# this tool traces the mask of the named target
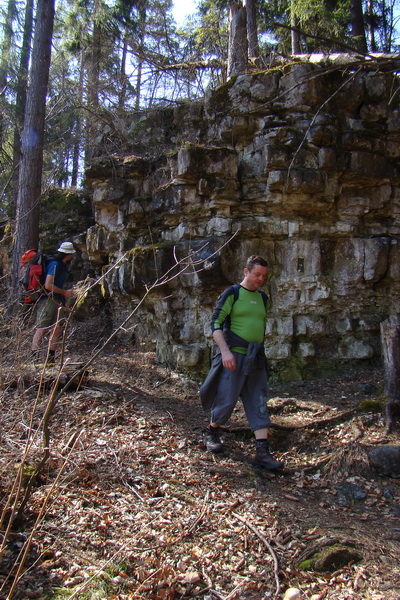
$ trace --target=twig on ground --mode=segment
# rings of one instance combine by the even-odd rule
[[[206,494],[203,501],[203,505],[200,514],[190,526],[186,532],[182,535],[182,538],[187,536],[190,535],[200,522],[201,522],[206,511],[207,505],[209,498],[209,490],[207,490]]]
[[[275,553],[271,545],[264,535],[252,524],[248,522],[245,518],[240,515],[236,513],[232,513],[233,516],[238,519],[243,523],[256,534],[258,538],[262,541],[267,548],[270,553],[273,560],[274,566],[274,573],[276,585],[276,590],[273,598],[277,598],[280,592],[281,587],[278,574],[279,564]]]
[[[113,454],[116,462],[117,468],[120,474],[122,482],[127,486],[130,490],[141,502],[146,503],[146,501],[126,480],[126,479],[123,474],[120,465],[120,463],[116,454],[115,451],[112,451]]]
[[[234,597],[237,592],[241,590],[241,589],[248,580],[246,579],[243,581],[234,588],[228,595],[225,600],[230,600]]]
[[[209,592],[219,600],[226,600],[226,598],[220,594],[215,590],[211,588],[210,587]]]
[[[127,545],[124,545],[111,556],[109,560],[108,560],[88,579],[73,592],[72,595],[68,597],[68,600],[71,600],[79,595],[83,591],[87,588],[90,583],[100,574],[104,571],[107,566],[123,551],[126,549]]]
[[[53,495],[64,469],[68,462],[68,458],[67,456],[54,481],[46,495],[42,504],[30,533],[30,534],[25,543],[22,547],[17,562],[20,557],[20,560],[10,590],[7,596],[7,598],[11,599],[20,579],[23,575],[23,569],[32,544],[36,532],[42,520],[49,502]],[[7,580],[3,584],[0,590],[1,592],[3,590]],[[74,451],[74,445],[71,449],[70,454]],[[75,443],[79,440],[78,436]]]

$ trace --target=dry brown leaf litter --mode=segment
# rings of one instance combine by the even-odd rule
[[[219,457],[205,453],[201,432],[206,423],[197,395],[197,385],[156,365],[153,353],[136,353],[121,346],[92,368],[85,388],[66,395],[58,405],[52,420],[52,442],[50,466],[34,492],[27,517],[9,544],[0,572],[0,582],[4,582],[60,468],[68,461],[36,535],[30,558],[30,567],[19,584],[15,598],[50,598],[55,589],[64,589],[62,597],[117,599],[121,600],[197,598],[244,599],[282,598],[287,587],[300,589],[300,598],[316,600],[397,600],[400,596],[399,539],[400,494],[398,481],[380,478],[358,464],[357,448],[362,444],[398,443],[398,432],[386,438],[381,417],[354,411],[370,378],[367,373],[336,379],[280,385],[272,389],[273,450],[288,466],[283,474],[266,473],[251,466],[253,445],[241,407],[223,433],[228,451]],[[16,458],[26,439],[35,387],[23,391],[10,388],[4,392],[2,402],[2,434],[1,487],[4,494]],[[354,541],[362,550],[365,560],[330,573],[306,572],[298,564],[305,551],[325,538]],[[368,494],[365,502],[345,507],[337,504],[337,485],[347,479],[362,486]],[[34,462],[42,451],[40,438],[31,446],[30,461]],[[38,421],[44,409],[45,397],[39,403],[34,421]],[[382,376],[379,372],[372,372],[370,379]]]

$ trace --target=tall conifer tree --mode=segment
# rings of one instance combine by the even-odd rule
[[[32,53],[32,58],[21,148],[22,152],[21,159],[16,217],[16,225],[13,258],[13,289],[17,294],[18,288],[20,254],[28,248],[37,248],[39,240],[39,200],[41,192],[44,139],[45,113],[51,55],[51,46],[54,22],[55,0],[38,0],[36,11],[36,20]]]

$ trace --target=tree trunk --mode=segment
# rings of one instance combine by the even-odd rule
[[[247,31],[248,49],[248,54],[249,58],[255,58],[259,57],[258,33],[257,29],[256,6],[256,0],[246,0]]]
[[[146,5],[142,1],[139,5],[138,39],[138,48],[137,52],[138,56],[138,61],[136,81],[136,92],[135,109],[139,111],[140,105],[141,96],[142,78],[142,69],[144,61],[145,49],[145,33],[147,18]]]
[[[354,46],[361,52],[367,53],[367,47],[365,33],[363,13],[362,0],[351,0],[351,9],[350,7],[351,20],[352,36],[354,39]]]
[[[248,63],[247,25],[246,24],[246,8],[239,2],[233,0],[229,6],[229,39],[228,60],[227,77],[246,72]]]
[[[74,126],[74,135],[73,154],[72,163],[71,186],[75,188],[78,184],[78,178],[81,154],[82,142],[83,135],[82,134],[82,120],[81,111],[80,109],[76,112],[76,116]],[[83,104],[84,74],[84,52],[80,51],[80,61],[78,95],[77,101],[81,107]]]
[[[398,23],[398,17],[395,8],[391,3],[383,13],[383,20],[381,30],[382,30],[383,46],[382,48],[383,52],[391,53],[395,51],[395,47],[393,45],[396,23]]]
[[[37,248],[39,240],[39,206],[41,190],[44,140],[45,113],[51,55],[51,45],[53,32],[55,5],[55,0],[38,0],[36,15],[36,22],[33,45],[29,85],[21,148],[22,153],[20,169],[18,197],[16,215],[16,225],[15,240],[13,252],[13,287],[14,297],[18,295],[20,260],[21,253],[29,248]]]
[[[127,30],[124,31],[123,42],[120,69],[120,89],[118,95],[118,108],[121,112],[124,111],[126,99],[127,86],[128,78],[126,72],[126,65],[128,49],[127,34]]]
[[[387,396],[386,409],[386,424],[388,433],[395,427],[396,417],[400,415],[400,315],[391,316],[391,317],[381,324],[381,339],[384,362],[385,376],[385,395]]]
[[[368,0],[368,26],[369,42],[370,52],[376,52],[377,50],[375,39],[375,17],[374,13],[373,0]]]
[[[294,10],[294,0],[291,0],[291,8],[290,12],[291,26],[292,27],[291,32],[291,49],[293,55],[301,54],[300,35],[298,27],[299,27],[299,22]]]
[[[99,92],[100,62],[102,53],[101,48],[101,41],[102,37],[100,19],[101,0],[95,0],[94,5],[92,42],[90,48],[88,60],[87,79],[87,95],[88,109],[86,125],[85,158],[85,168],[90,165],[93,157],[93,150],[96,145],[97,131],[97,114],[99,106]]]
[[[16,210],[18,196],[19,169],[21,157],[21,133],[23,129],[27,95],[27,88],[28,72],[31,49],[31,44],[33,29],[33,0],[27,0],[25,10],[23,38],[16,87],[16,99],[15,114],[16,118],[14,126],[13,147],[13,196]]]
[[[2,26],[3,31],[2,40],[0,51],[0,94],[6,96],[6,92],[8,83],[8,78],[7,76],[10,69],[10,59],[13,42],[13,31],[12,27],[15,14],[15,0],[9,0],[7,6],[7,10],[4,22]],[[0,147],[3,148],[4,140],[6,136],[5,131],[6,127],[5,126],[6,120],[2,113],[0,113]]]

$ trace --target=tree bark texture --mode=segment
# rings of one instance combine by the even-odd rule
[[[15,120],[14,131],[13,154],[13,191],[14,205],[15,211],[18,200],[18,192],[19,172],[21,157],[21,137],[23,128],[27,97],[27,86],[29,63],[31,52],[31,43],[33,31],[33,0],[27,0],[25,10],[23,38],[18,73],[16,89]]]
[[[139,18],[137,26],[138,28],[138,45],[137,49],[138,57],[137,71],[136,84],[136,92],[135,109],[139,110],[140,106],[142,87],[142,70],[144,62],[145,52],[145,34],[147,22],[147,12],[145,3],[141,2],[139,5]]]
[[[247,38],[246,9],[241,3],[234,0],[229,6],[229,38],[228,61],[227,77],[246,72],[248,61],[248,47]]]
[[[97,114],[99,109],[100,65],[102,54],[102,38],[100,12],[101,10],[101,4],[100,0],[94,0],[93,25],[93,30],[91,43],[87,59],[87,94],[88,110],[86,122],[85,161],[85,169],[89,166],[93,158],[93,149],[96,144],[96,140],[98,132],[98,118]]]
[[[290,13],[291,25],[292,29],[291,30],[291,44],[292,54],[301,54],[300,35],[298,27],[299,27],[299,22],[298,18],[295,13],[294,0],[291,0],[291,9]]]
[[[39,204],[41,192],[44,137],[46,99],[48,86],[55,7],[55,0],[38,0],[36,15],[36,21],[32,53],[30,76],[21,146],[21,157],[18,196],[16,214],[16,227],[13,260],[13,290],[18,294],[19,266],[20,256],[26,249],[38,247],[39,237]]]
[[[247,28],[248,52],[248,56],[251,58],[255,58],[259,57],[258,31],[257,30],[256,4],[256,0],[246,0],[246,6]]]
[[[396,423],[396,416],[400,416],[400,315],[391,316],[391,317],[381,324],[381,339],[384,362],[385,378],[385,393],[387,397],[386,410],[386,424],[388,432],[392,431]]]
[[[71,186],[76,187],[78,183],[79,164],[81,155],[81,148],[83,136],[82,129],[82,120],[80,111],[78,111],[76,116],[74,128],[75,128],[75,137],[73,145],[72,173],[71,176]],[[79,84],[78,87],[78,100],[83,106],[84,75],[84,52],[81,50],[80,55]]]
[[[370,52],[376,52],[377,50],[375,39],[375,22],[374,9],[373,0],[368,0],[368,28],[369,42]]]
[[[16,12],[15,5],[15,0],[8,0],[7,9],[4,22],[2,25],[3,34],[0,49],[0,94],[5,94],[8,82],[8,73],[10,69],[10,61],[11,51],[13,44],[13,30],[12,25],[14,16]],[[3,148],[6,127],[4,127],[5,117],[1,112],[0,115],[0,146]]]

